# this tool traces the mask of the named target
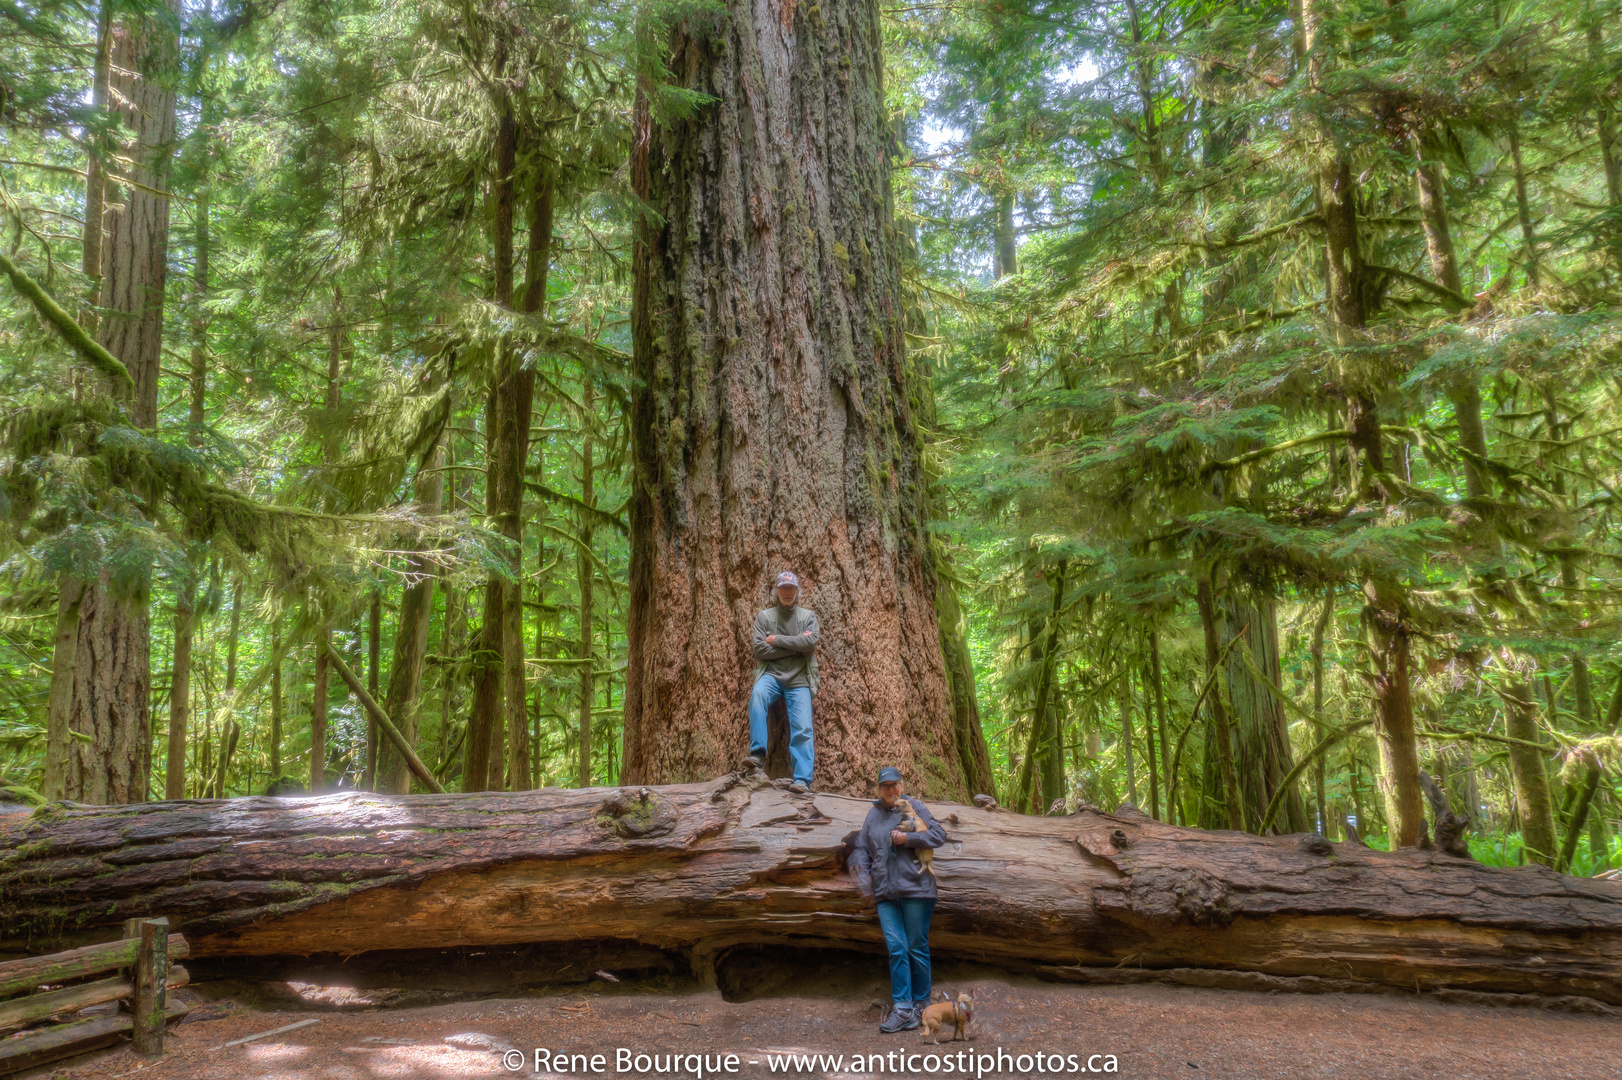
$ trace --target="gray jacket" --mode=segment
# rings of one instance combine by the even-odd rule
[[[809,609],[798,606],[786,610],[775,603],[757,615],[753,629],[753,650],[757,661],[756,680],[764,673],[772,674],[784,689],[807,688],[815,695],[817,690],[817,665],[814,651],[820,638],[820,627],[816,614]],[[766,645],[765,637],[776,634],[775,645]]]
[[[925,827],[925,831],[908,833],[905,848],[891,844],[890,833],[901,826],[902,812],[900,802],[893,808],[876,799],[855,839],[849,862],[859,889],[870,903],[916,898],[935,899],[939,896],[934,873],[923,873],[916,848],[939,848],[947,839],[945,829],[919,800],[903,795]]]

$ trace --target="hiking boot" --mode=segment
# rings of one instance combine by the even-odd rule
[[[894,1033],[916,1029],[920,1026],[919,1018],[914,1010],[897,1005],[894,1005],[890,1014],[880,1025],[880,1033]]]
[[[805,794],[810,792],[810,788],[805,782],[797,780],[790,784],[787,790],[794,793]]]

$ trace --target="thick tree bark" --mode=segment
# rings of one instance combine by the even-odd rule
[[[168,71],[176,59],[176,39],[170,25],[131,16],[113,28],[109,64],[110,96],[130,133],[125,176],[145,186],[122,185],[123,202],[106,208],[101,247],[101,309],[97,340],[124,364],[135,384],[130,413],[137,428],[155,426],[169,220],[169,199],[158,193],[166,189],[175,124],[175,97]],[[75,739],[66,747],[64,789],[68,797],[89,802],[129,802],[147,798],[150,768],[150,625],[147,609],[149,585],[144,572],[134,580],[116,581],[104,570],[87,589],[79,610],[78,647],[72,686],[71,729],[89,740]],[[178,12],[178,0],[165,0],[170,13]]]
[[[0,819],[0,946],[37,952],[111,934],[127,916],[165,914],[190,943],[192,958],[308,955],[527,943],[598,943],[625,953],[661,949],[705,971],[729,948],[790,945],[883,951],[877,921],[837,862],[842,843],[867,813],[868,800],[828,794],[797,796],[731,775],[707,783],[646,789],[569,789],[493,795],[384,796],[353,792],[310,800],[244,799],[99,809],[60,805]],[[942,893],[930,934],[933,953],[1026,967],[1063,977],[1071,965],[1214,969],[1379,984],[1409,992],[1443,987],[1581,995],[1622,1004],[1622,882],[1563,877],[1541,867],[1491,868],[1431,851],[1384,853],[1304,836],[1272,838],[1175,828],[1129,810],[1040,818],[942,803],[931,807],[950,834],[934,858]]]
[[[935,573],[926,533],[916,374],[907,364],[889,180],[878,8],[871,0],[846,0],[774,10],[730,0],[723,11],[677,24],[669,38],[668,64],[682,87],[714,97],[688,117],[656,123],[647,99],[637,106],[631,180],[654,211],[639,228],[635,255],[632,558],[623,777],[632,782],[713,776],[748,750],[743,712],[755,671],[748,633],[778,570],[796,570],[822,625],[814,786],[830,790],[867,790],[880,762],[897,764],[924,793],[968,795],[935,613]]]

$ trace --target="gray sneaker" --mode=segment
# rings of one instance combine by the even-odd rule
[[[786,789],[791,792],[803,794],[811,792],[809,786],[802,781],[796,780]]]
[[[913,1010],[895,1004],[890,1014],[880,1025],[880,1032],[887,1034],[916,1029],[920,1024],[918,1017]]]

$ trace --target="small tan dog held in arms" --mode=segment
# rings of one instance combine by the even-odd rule
[[[949,1000],[948,995],[942,992],[943,1001],[926,1007],[921,1013],[920,1022],[924,1032],[923,1041],[927,1042],[932,1039],[938,1044],[940,1031],[949,1023],[955,1028],[951,1041],[968,1040],[965,1030],[973,1015],[973,1001],[969,991],[962,991],[956,1001]]]
[[[902,809],[901,830],[905,832],[927,832],[927,827],[917,813],[908,799],[902,798],[901,803]],[[932,866],[933,852],[930,848],[913,849],[919,861],[921,872],[932,876],[936,876]]]

